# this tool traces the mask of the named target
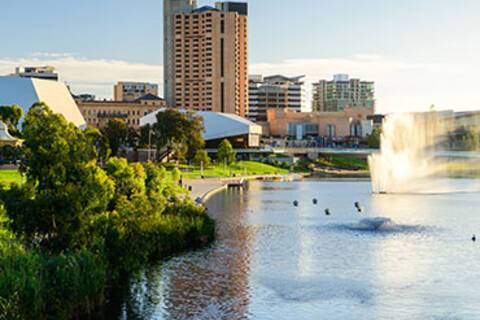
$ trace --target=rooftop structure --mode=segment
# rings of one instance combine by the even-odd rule
[[[241,148],[258,147],[260,142],[260,137],[262,133],[262,127],[244,118],[237,115],[204,111],[199,112],[195,112],[195,115],[202,117],[205,130],[203,134],[204,139],[207,143],[207,147],[215,147],[224,139],[229,139],[234,147]],[[140,126],[156,123],[156,119],[157,113],[166,110],[164,109],[160,109],[144,117],[140,121]],[[185,109],[183,112],[187,112]]]
[[[55,72],[55,68],[52,66],[37,66],[35,67],[16,67],[15,72],[15,73],[11,75],[28,78],[36,78],[41,79],[58,81],[58,74]]]
[[[32,105],[39,102],[44,102],[50,107],[52,111],[61,114],[69,121],[80,127],[84,127],[86,123],[66,85],[60,82],[33,78],[26,78],[15,76],[0,76],[0,105],[18,105],[23,108],[25,115]]]

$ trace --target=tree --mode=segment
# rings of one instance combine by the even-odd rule
[[[17,127],[21,118],[23,117],[23,109],[17,105],[13,105],[9,106],[0,106],[0,120],[2,120],[8,127],[10,133],[14,136],[20,136],[20,132]]]
[[[101,131],[108,140],[110,146],[111,152],[113,156],[118,156],[119,151],[121,147],[127,143],[127,140],[129,131],[127,126],[124,120],[116,119],[112,119],[108,123]]]
[[[373,129],[372,133],[367,136],[367,144],[369,148],[376,148],[376,149],[380,148],[381,136],[382,131],[381,128],[377,128]]]
[[[105,163],[107,161],[111,154],[108,138],[101,133],[97,128],[91,127],[90,126],[83,132],[92,142],[95,149],[96,155],[97,160],[101,163]]]
[[[207,168],[210,164],[211,160],[206,151],[207,150],[197,150],[197,151],[193,160],[194,165],[198,167],[202,166],[202,164],[204,168]]]
[[[30,240],[40,240],[45,246],[53,252],[60,252],[68,248],[79,247],[86,240],[82,238],[82,227],[90,217],[106,210],[114,194],[114,184],[104,171],[95,165],[96,151],[91,138],[73,124],[67,122],[62,115],[54,114],[44,103],[39,103],[32,106],[23,123],[24,153],[21,170],[26,174],[26,184],[19,186],[14,186],[9,190],[0,193],[8,216],[11,220],[14,231]]]
[[[178,158],[186,157],[190,159],[195,155],[196,150],[203,148],[205,143],[204,142],[202,132],[204,131],[202,119],[190,113],[179,112],[178,110],[169,109],[157,113],[157,121],[153,126],[154,134],[154,138],[158,151],[165,148],[168,154],[176,152],[175,156]]]
[[[236,159],[236,155],[231,144],[228,140],[229,139],[224,139],[220,144],[218,148],[218,160],[220,163],[224,163],[228,165],[234,163]]]
[[[472,129],[467,129],[462,133],[461,138],[462,143],[465,150],[470,151],[478,150],[480,146],[480,138],[479,133]]]

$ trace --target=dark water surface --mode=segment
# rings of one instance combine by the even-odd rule
[[[129,290],[122,302],[117,319],[480,319],[480,241],[476,244],[469,240],[475,232],[480,239],[480,196],[476,193],[425,195],[371,195],[369,182],[341,182],[303,181],[299,182],[252,182],[247,190],[228,191],[214,196],[207,205],[211,214],[218,222],[218,241],[208,249],[174,258],[164,264],[150,268],[130,280]],[[356,200],[365,208],[360,215],[353,206]],[[332,214],[328,218],[323,212],[328,207]],[[297,207],[291,205],[295,199],[301,204]],[[462,184],[466,181],[454,180],[453,184]],[[313,198],[318,199],[318,206],[312,203]]]

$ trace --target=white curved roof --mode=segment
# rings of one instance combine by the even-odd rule
[[[62,114],[67,120],[79,127],[85,127],[86,123],[83,117],[65,84],[56,81],[31,78],[26,78],[15,76],[0,76],[0,105],[11,105],[16,104],[23,108],[25,115],[33,104],[39,102],[44,102],[51,108],[53,112]]]
[[[195,114],[203,118],[205,131],[203,136],[205,141],[250,134],[262,134],[262,127],[246,119],[234,114],[219,113],[213,112],[202,111],[200,112],[195,112]],[[140,120],[140,125],[143,126],[147,124],[151,125],[155,123],[157,113],[166,110],[164,109],[160,109],[147,115]],[[182,112],[186,112],[185,110],[181,110]]]

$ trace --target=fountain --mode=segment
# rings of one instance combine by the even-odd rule
[[[441,173],[444,166],[443,161],[435,157],[435,153],[440,148],[442,140],[447,132],[445,124],[435,112],[425,113],[393,114],[388,116],[385,120],[381,137],[381,148],[380,153],[369,156],[369,163],[372,181],[372,188],[374,193],[408,193],[433,192],[437,186],[432,178]]]

